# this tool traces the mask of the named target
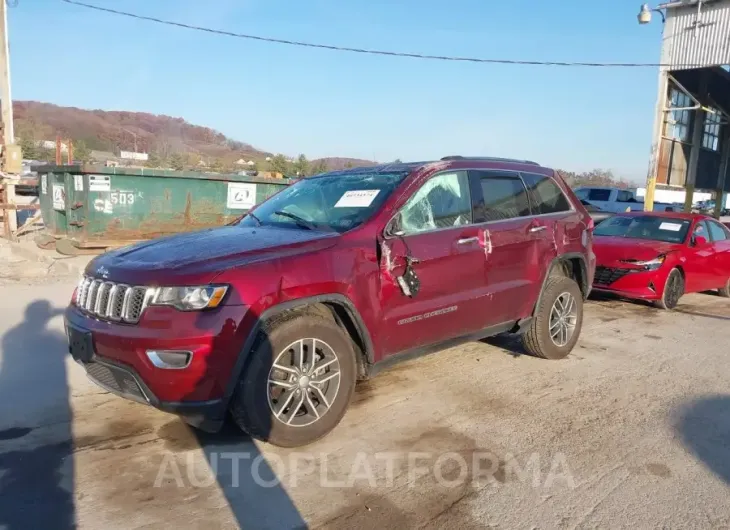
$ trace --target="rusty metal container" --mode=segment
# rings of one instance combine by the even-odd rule
[[[249,209],[290,184],[288,179],[262,178],[229,174],[216,174],[135,168],[83,166],[46,166],[39,169],[42,184],[45,175],[49,186],[61,185],[65,193],[62,213],[53,206],[60,206],[60,188],[56,191],[48,189],[46,194],[41,192],[41,201],[44,220],[48,211],[53,229],[57,235],[65,227],[67,237],[79,247],[105,247],[226,224],[246,213]]]
[[[67,228],[66,198],[68,192],[66,183],[67,179],[67,170],[60,166],[51,168],[47,165],[48,171],[39,174],[38,196],[44,224],[48,233],[53,236],[58,237],[64,237],[67,233]]]

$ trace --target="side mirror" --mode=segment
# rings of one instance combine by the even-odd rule
[[[384,232],[385,238],[392,237],[399,237],[404,235],[404,232],[402,228],[402,221],[401,214],[399,213],[392,218],[386,226]]]
[[[702,236],[694,236],[693,241],[693,246],[697,247],[701,247],[705,246],[709,243],[708,242],[706,238]]]

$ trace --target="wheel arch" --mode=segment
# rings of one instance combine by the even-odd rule
[[[322,314],[323,308],[352,340],[356,351],[358,371],[358,377],[365,377],[369,370],[369,366],[373,364],[374,348],[368,329],[353,302],[345,295],[338,293],[333,293],[290,300],[273,306],[265,310],[260,316],[248,334],[239,353],[229,380],[224,397],[225,402],[229,401],[235,391],[236,385],[249,359],[257,337],[262,331],[266,323],[286,313],[292,313],[292,318],[296,315],[307,313],[307,309]]]
[[[578,284],[584,299],[588,297],[590,290],[588,268],[584,255],[576,252],[563,254],[554,258],[550,264],[543,279],[538,297],[533,307],[532,316],[534,316],[539,305],[549,278],[557,273],[573,278]]]

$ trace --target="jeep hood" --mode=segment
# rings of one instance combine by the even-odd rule
[[[88,275],[134,285],[144,285],[148,284],[169,285],[194,282],[209,283],[221,272],[253,262],[294,256],[301,253],[328,248],[335,244],[339,234],[326,232],[287,228],[227,226],[195,232],[176,235],[128,246],[99,256],[89,264],[86,271]]]

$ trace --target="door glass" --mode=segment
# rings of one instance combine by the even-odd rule
[[[401,228],[406,234],[417,233],[432,230],[466,225],[471,223],[471,201],[467,174],[463,172],[451,172],[437,175],[428,180],[409,200],[401,211]]]
[[[712,241],[723,241],[728,239],[727,229],[718,223],[714,222],[709,222],[709,230],[711,237]]]
[[[589,194],[588,200],[593,201],[610,201],[611,190],[603,189],[592,189]]]
[[[483,214],[478,216],[485,221],[492,221],[508,219],[530,215],[529,203],[526,190],[520,178],[498,177],[481,177],[481,185],[484,201]]]
[[[570,211],[571,207],[569,202],[558,185],[550,178],[542,175],[528,174],[523,174],[523,178],[528,188],[533,206],[534,214],[549,214]],[[593,198],[593,191],[608,191],[606,190],[596,190],[592,189],[589,194],[590,200],[598,200]]]

